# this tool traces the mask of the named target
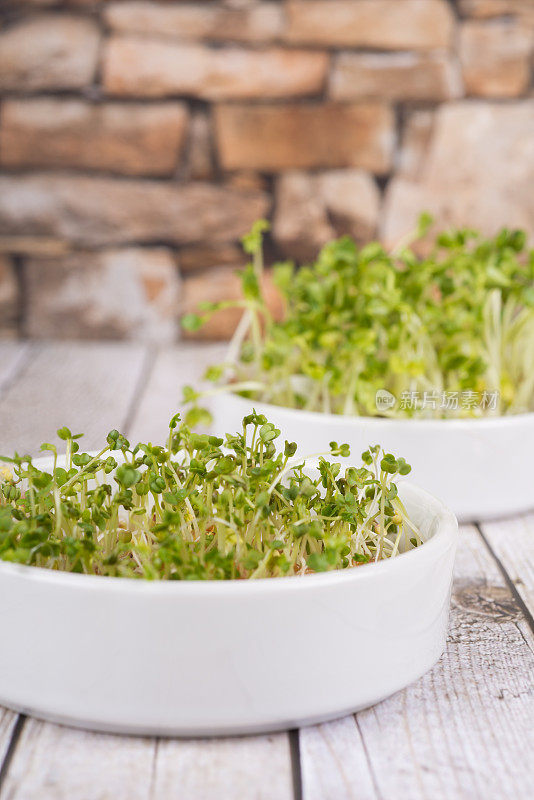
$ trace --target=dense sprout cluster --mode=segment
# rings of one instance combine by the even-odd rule
[[[476,416],[533,411],[534,400],[534,251],[527,251],[523,232],[504,230],[489,240],[470,230],[456,230],[438,235],[429,255],[419,257],[409,245],[398,247],[392,254],[375,242],[360,248],[348,236],[325,245],[314,264],[295,270],[291,263],[276,264],[273,275],[287,305],[283,321],[273,323],[260,291],[261,237],[265,225],[261,222],[244,241],[254,260],[242,273],[244,318],[231,348],[227,365],[210,370],[209,377],[256,400],[289,407],[343,414],[406,416]],[[424,404],[424,394],[492,396],[492,403]],[[223,305],[204,305],[200,315],[188,315],[184,326],[194,329]],[[377,408],[376,394],[385,389],[398,400],[391,409]],[[401,404],[400,398],[417,395],[415,402]],[[430,220],[422,217],[419,231],[422,235]]]
[[[110,431],[105,447],[96,455],[79,451],[79,436],[64,428],[57,432],[66,445],[66,457],[61,467],[54,444],[41,446],[52,453],[54,466],[43,470],[28,456],[0,457],[8,466],[0,467],[0,560],[79,573],[153,579],[230,579],[272,577],[344,568],[391,557],[422,542],[419,533],[407,517],[393,479],[410,471],[405,461],[372,447],[362,455],[363,466],[343,468],[330,457],[349,456],[348,446],[332,442],[328,459],[319,454],[312,469],[295,461],[296,444],[286,441],[282,449],[275,446],[280,431],[255,411],[244,418],[241,432],[221,438],[193,432],[175,416],[171,421],[167,445],[131,444],[118,431]]]

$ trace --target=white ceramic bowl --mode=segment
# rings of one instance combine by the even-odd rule
[[[412,467],[410,479],[445,502],[462,522],[480,521],[525,512],[534,508],[534,479],[530,457],[534,449],[534,413],[473,420],[444,420],[396,419],[346,416],[296,410],[252,401],[229,393],[218,396],[212,407],[215,433],[241,429],[243,416],[253,408],[263,414],[281,430],[283,437],[298,443],[301,456],[327,450],[331,441],[346,442],[351,445],[351,458],[356,461],[369,445],[380,444],[384,449],[404,458]]]
[[[426,543],[391,560],[323,574],[248,581],[204,581],[162,582],[80,575],[0,562],[0,703],[21,712],[58,722],[105,731],[159,735],[220,735],[277,730],[328,719],[375,703],[417,679],[436,662],[443,650],[448,620],[451,578],[457,535],[457,519],[442,503],[419,488],[403,482],[398,489],[412,520],[418,525]],[[42,468],[50,467],[50,459],[39,459]]]

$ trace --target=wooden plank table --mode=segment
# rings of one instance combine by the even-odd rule
[[[0,800],[191,800],[285,800],[293,797],[308,800],[433,800],[465,798],[531,800],[534,779],[534,514],[462,529],[456,566],[450,631],[445,654],[433,670],[416,683],[374,707],[334,722],[271,736],[200,740],[136,738],[90,733],[38,721],[0,708]],[[221,347],[184,344],[171,350],[157,351],[138,344],[36,344],[0,342],[0,452],[36,452],[62,424],[86,433],[84,447],[94,449],[113,426],[133,439],[164,440],[168,418],[180,407],[181,385],[198,381],[206,365],[219,358]]]

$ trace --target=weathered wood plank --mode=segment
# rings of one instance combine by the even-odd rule
[[[480,526],[484,537],[491,549],[502,565],[532,617],[534,617],[534,513],[517,518],[485,523]]]
[[[455,800],[459,797],[486,800],[501,800],[506,797],[522,800],[531,797],[534,774],[532,761],[534,700],[533,680],[534,658],[534,639],[521,611],[476,529],[467,527],[462,530],[456,566],[450,634],[445,654],[436,667],[418,682],[373,708],[356,714],[357,730],[345,720],[301,731],[301,744],[304,800],[341,800],[345,798],[403,800]],[[330,766],[324,773],[316,766],[322,761]]]
[[[146,362],[146,349],[139,345],[109,344],[60,344],[33,345],[29,361],[14,380],[9,383],[0,397],[0,451],[8,455],[15,450],[37,454],[42,441],[54,441],[57,428],[66,425],[76,432],[85,432],[82,447],[93,449],[101,443],[111,428],[120,428],[126,421],[132,400]]]
[[[12,341],[4,342],[0,341],[0,394],[15,377],[29,356],[30,350],[30,346],[28,343]]]
[[[7,753],[18,715],[6,709],[0,707],[0,769]]]
[[[168,423],[173,414],[183,410],[182,397],[182,386],[189,384],[198,386],[207,367],[225,357],[227,345],[216,344],[206,345],[183,343],[174,348],[163,350],[157,353],[146,386],[127,432],[132,441],[144,440],[159,443],[165,441],[168,435]]]
[[[118,737],[84,732],[27,718],[4,780],[0,794],[1,800],[71,800],[78,798],[85,800],[149,800],[156,744],[154,740],[131,737]]]
[[[253,798],[257,800],[291,800],[293,796],[291,766],[288,737],[285,733],[276,735],[226,739],[183,741],[164,740],[159,742],[151,800],[232,800]]]
[[[0,791],[0,800],[69,800],[76,797],[85,800],[212,800],[231,800],[250,797],[256,800],[289,800],[293,797],[289,749],[286,735],[212,740],[161,740],[90,733],[29,719],[25,723]]]
[[[301,766],[304,800],[317,798],[317,800],[343,800],[347,798],[358,800],[379,800],[372,772],[355,716],[349,716],[337,721],[300,730],[299,735],[300,740]]]

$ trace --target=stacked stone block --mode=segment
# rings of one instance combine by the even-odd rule
[[[440,223],[477,226],[490,233],[502,225],[524,227],[534,236],[534,94],[533,90],[534,0],[109,0],[3,0],[0,33],[0,336],[138,339],[169,343],[179,336],[178,316],[201,300],[234,297],[239,289],[234,270],[244,263],[237,241],[258,216],[272,220],[267,257],[310,260],[326,240],[347,232],[361,242],[379,236],[389,247],[411,229],[420,210],[431,210]],[[200,335],[227,338],[235,324],[235,315],[225,315]],[[278,301],[266,275],[266,289],[274,307]]]

